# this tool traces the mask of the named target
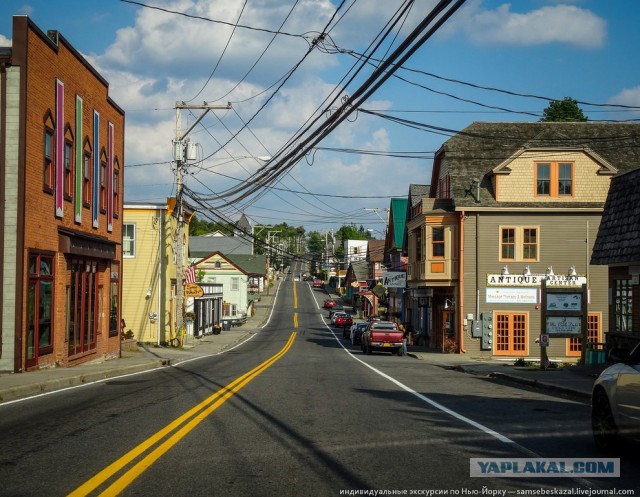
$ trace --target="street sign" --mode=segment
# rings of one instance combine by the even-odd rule
[[[382,284],[378,283],[372,290],[373,293],[379,298],[381,298],[384,294],[386,290],[386,289]]]

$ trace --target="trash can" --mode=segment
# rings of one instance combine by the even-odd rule
[[[222,323],[222,327],[224,331],[228,331],[231,330],[231,321],[229,320],[223,320]]]

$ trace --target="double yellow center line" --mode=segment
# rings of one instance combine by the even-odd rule
[[[202,421],[235,394],[287,353],[295,340],[296,332],[293,332],[285,345],[279,352],[250,371],[241,376],[182,415],[100,472],[68,495],[74,497],[88,495],[128,466],[134,464],[99,495],[103,496],[113,496],[119,494],[156,461],[190,432]],[[134,461],[144,455],[138,462]],[[297,321],[296,315],[293,321]]]

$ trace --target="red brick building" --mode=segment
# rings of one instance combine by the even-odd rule
[[[70,366],[98,358],[116,358],[120,353],[122,202],[124,154],[124,112],[110,99],[108,83],[58,31],[42,32],[27,16],[14,16],[12,46],[0,48],[0,263],[1,327],[0,370],[19,372],[45,367]]]

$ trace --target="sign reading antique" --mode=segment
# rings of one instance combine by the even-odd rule
[[[580,335],[582,332],[582,320],[580,316],[546,316],[546,334],[551,336],[558,335]]]
[[[535,274],[528,275],[518,274],[487,274],[487,286],[526,286],[537,287],[541,286],[542,281],[546,281],[546,286],[581,286],[587,283],[586,277],[582,276],[557,275]]]
[[[191,283],[186,285],[185,284],[184,295],[186,297],[201,297],[205,294],[201,286],[195,283]]]
[[[390,288],[406,288],[406,272],[383,272],[382,283],[385,287]]]

